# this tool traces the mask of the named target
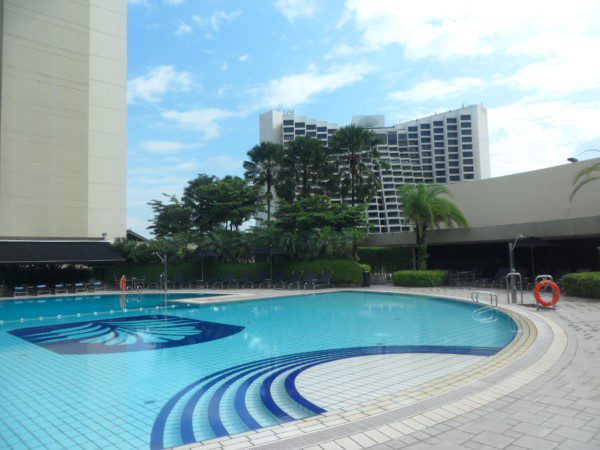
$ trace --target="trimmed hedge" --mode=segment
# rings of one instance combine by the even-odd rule
[[[357,262],[349,259],[335,260],[326,260],[282,262],[275,261],[273,267],[274,273],[283,273],[288,274],[294,271],[312,272],[317,274],[323,271],[333,272],[332,283],[336,285],[362,285],[363,267]],[[218,275],[231,274],[236,277],[243,276],[257,277],[268,276],[270,269],[269,264],[265,262],[240,264],[234,263],[213,263],[205,262],[204,269],[205,278],[214,277]],[[104,269],[102,276],[105,282],[111,285],[124,273],[128,278],[133,277],[145,277],[147,282],[152,282],[158,279],[163,270],[162,264],[123,264]],[[201,265],[190,262],[171,264],[168,267],[170,280],[181,277],[188,280],[200,279],[201,275]]]
[[[393,284],[396,286],[415,287],[423,287],[440,286],[446,284],[448,273],[446,270],[422,270],[418,271],[414,270],[402,270],[394,273],[392,277]]]
[[[369,265],[374,273],[389,273],[400,270],[412,269],[413,265],[413,260],[412,247],[408,246],[387,246],[385,247],[358,247],[358,253],[359,261]]]
[[[563,277],[562,287],[566,294],[573,296],[595,298],[600,299],[600,272],[587,272],[583,273],[578,273],[568,274]]]
[[[361,286],[363,282],[363,268],[359,263],[354,260],[346,259],[328,260],[302,261],[289,262],[284,265],[284,272],[296,271],[300,270],[306,273],[312,272],[316,274],[323,271],[328,272],[333,272],[332,278],[332,282],[336,287],[342,285],[356,285]]]

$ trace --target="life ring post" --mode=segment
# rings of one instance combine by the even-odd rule
[[[540,275],[536,277],[536,282],[534,290],[534,295],[536,302],[536,309],[539,309],[540,306],[548,308],[553,307],[551,308],[556,309],[556,305],[560,299],[561,294],[559,286],[554,282],[552,276],[548,275]],[[553,297],[551,301],[546,300],[541,297],[541,290],[546,288],[550,288],[553,292]]]

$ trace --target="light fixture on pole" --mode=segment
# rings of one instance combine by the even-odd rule
[[[164,269],[162,277],[163,279],[163,289],[166,295],[167,291],[167,281],[168,277],[167,264],[167,256],[165,252],[165,254],[161,256],[158,252],[153,252],[153,254],[157,256],[161,261],[164,265]]]

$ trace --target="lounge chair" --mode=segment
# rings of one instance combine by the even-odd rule
[[[314,280],[307,286],[313,289],[331,287],[331,280],[333,273],[331,272],[323,272],[319,278]]]
[[[312,283],[312,282],[318,278],[317,274],[313,272],[309,272],[303,275],[302,280],[298,283],[298,289],[307,289],[307,286]]]
[[[36,295],[40,295],[51,294],[51,291],[48,285],[44,283],[36,285],[35,290]]]
[[[76,282],[78,283],[74,283],[73,288],[74,286],[74,291],[75,293],[82,292],[87,292],[88,290],[86,283],[82,282]]]
[[[288,279],[274,285],[275,288],[290,289],[294,288],[298,289],[302,280],[302,272],[292,272],[292,273]]]
[[[105,285],[102,281],[94,281],[90,283],[91,286],[94,291],[102,291],[106,290]]]
[[[231,274],[227,274],[224,278],[218,281],[212,283],[212,289],[219,288],[223,289],[227,286],[232,282],[234,281],[234,276]]]
[[[28,294],[28,287],[26,286],[15,286],[13,289],[13,295],[14,297],[21,296],[27,296]]]
[[[62,293],[66,293],[68,292],[68,288],[66,284],[64,283],[58,283],[54,285],[54,293],[57,294]]]

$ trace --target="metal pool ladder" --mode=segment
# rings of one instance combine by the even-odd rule
[[[476,291],[471,293],[471,299],[474,303],[478,303],[484,306],[474,311],[472,315],[475,320],[481,323],[487,323],[496,322],[498,318],[498,313],[497,309],[498,305],[498,298],[496,293],[489,291]],[[482,302],[481,296],[487,296],[489,299],[489,306]]]

